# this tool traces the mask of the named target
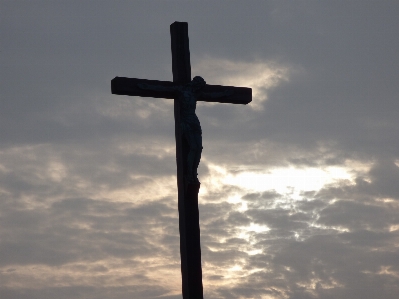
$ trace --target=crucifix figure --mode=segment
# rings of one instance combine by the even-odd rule
[[[180,127],[182,138],[188,143],[188,152],[186,164],[187,166],[185,179],[187,183],[199,183],[197,170],[200,160],[203,147],[202,146],[202,132],[199,120],[195,113],[197,100],[201,97],[215,98],[213,99],[224,97],[233,94],[233,91],[229,91],[209,93],[202,92],[206,84],[205,80],[199,76],[195,76],[190,83],[183,86],[176,85],[171,87],[143,84],[136,84],[139,88],[147,90],[166,91],[177,92],[180,105]]]
[[[191,81],[191,72],[188,33],[188,24],[184,22],[174,22],[170,27],[171,37],[172,59],[173,82],[120,77],[115,77],[111,82],[111,89],[113,94],[133,96],[164,98],[174,99],[175,132],[176,148],[177,176],[180,243],[182,281],[182,291],[183,299],[203,299],[199,219],[198,202],[198,195],[200,183],[197,177],[197,169],[200,161],[202,150],[202,132],[199,120],[195,112],[197,101],[216,102],[238,104],[248,104],[252,99],[252,92],[251,88],[213,85],[208,85],[203,78],[196,76]]]

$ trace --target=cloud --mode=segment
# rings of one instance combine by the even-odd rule
[[[203,128],[204,148],[200,169],[200,221],[205,298],[266,298],[270,299],[319,298],[396,298],[399,292],[398,237],[398,112],[397,24],[397,5],[384,3],[361,5],[350,3],[296,3],[292,6],[282,2],[193,3],[189,2],[99,2],[96,6],[81,1],[34,3],[11,1],[2,3],[1,18],[5,29],[2,40],[0,115],[0,298],[181,298],[181,285],[173,110],[172,101],[110,95],[110,80],[117,75],[171,81],[169,24],[176,20],[189,21],[193,74],[203,76],[210,84],[252,86],[255,99],[248,105],[198,104],[197,112]]]
[[[251,108],[258,110],[263,108],[262,102],[268,99],[267,91],[279,85],[283,81],[288,81],[290,74],[295,71],[290,67],[279,65],[279,63],[271,61],[255,61],[251,62],[233,61],[208,57],[204,57],[193,66],[193,72],[200,74],[206,79],[209,84],[249,87],[252,88],[252,93],[253,101],[249,104]]]

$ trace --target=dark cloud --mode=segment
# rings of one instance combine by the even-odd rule
[[[130,204],[125,204],[79,198],[71,198],[56,202],[42,211],[36,209],[32,211],[17,211],[9,209],[7,214],[2,217],[1,223],[3,232],[11,231],[14,233],[3,238],[0,251],[3,257],[2,266],[13,265],[30,264],[61,265],[69,262],[82,260],[93,261],[104,259],[114,256],[116,258],[130,258],[139,256],[143,258],[153,255],[157,249],[153,246],[152,236],[160,234],[164,237],[163,228],[176,223],[176,216],[173,210],[164,204],[160,203],[154,203],[132,208]],[[148,235],[143,235],[144,230]],[[169,243],[169,246],[177,245]]]

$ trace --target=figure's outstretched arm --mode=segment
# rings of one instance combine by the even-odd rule
[[[140,83],[136,85],[138,86],[137,87],[144,90],[161,91],[175,91],[179,90],[179,86],[174,86],[168,87],[157,85],[152,85],[144,83]]]
[[[215,92],[207,93],[203,92],[202,95],[203,97],[210,98],[214,99],[223,97],[230,96],[234,94],[234,91],[230,90],[226,90],[222,92]]]

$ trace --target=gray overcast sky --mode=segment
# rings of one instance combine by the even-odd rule
[[[110,80],[116,76],[172,81],[169,26],[175,21],[187,21],[189,28],[192,75],[202,75],[208,83],[253,87],[253,102],[247,106],[199,103],[197,111],[203,130],[204,151],[198,174],[201,181],[200,206],[201,244],[205,298],[322,299],[393,299],[399,296],[399,41],[399,5],[396,1],[41,1],[0,0],[0,298],[5,299],[42,299],[181,298],[181,287],[173,109],[173,101],[111,95]]]

